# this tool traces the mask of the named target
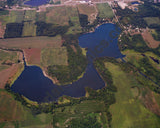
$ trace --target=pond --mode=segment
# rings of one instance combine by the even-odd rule
[[[34,6],[32,7],[37,6],[38,6],[49,3],[50,0],[31,0],[24,2],[25,5]]]
[[[97,90],[103,88],[105,85],[105,83],[100,76],[94,67],[93,63],[93,59],[97,57],[101,57],[105,56],[118,58],[122,58],[125,56],[121,54],[117,44],[118,40],[118,35],[120,34],[120,30],[116,25],[112,24],[104,24],[95,29],[95,32],[84,34],[79,37],[79,45],[83,48],[87,48],[87,51],[88,65],[82,78],[71,84],[66,85],[62,86],[55,85],[49,78],[45,77],[42,71],[39,67],[35,66],[26,66],[25,64],[25,68],[24,70],[11,87],[12,91],[23,95],[31,100],[36,101],[40,103],[43,102],[56,101],[60,96],[65,95],[73,97],[80,97],[85,96],[85,87],[89,87]]]

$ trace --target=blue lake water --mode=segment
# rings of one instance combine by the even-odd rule
[[[95,29],[95,32],[90,33],[82,35],[79,38],[79,45],[84,48],[88,49],[87,53],[87,57],[89,62],[83,77],[76,81],[71,84],[62,86],[55,85],[49,78],[45,77],[42,71],[39,67],[35,66],[25,66],[25,68],[21,75],[18,78],[11,87],[12,91],[16,92],[23,95],[31,100],[39,102],[43,102],[56,101],[60,96],[65,95],[73,97],[80,97],[85,95],[85,87],[90,87],[97,90],[98,89],[102,88],[106,85],[96,70],[93,65],[93,59],[97,57],[101,57],[105,56],[118,58],[122,58],[125,56],[120,53],[117,43],[118,39],[118,35],[120,34],[120,30],[116,25],[112,24],[104,24]]]
[[[35,6],[39,6],[45,4],[46,4],[50,1],[48,0],[30,0],[23,3],[26,5]]]

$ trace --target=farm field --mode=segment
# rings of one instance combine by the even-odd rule
[[[160,41],[157,41],[155,40],[150,32],[146,30],[146,31],[142,33],[142,36],[146,43],[147,43],[148,47],[152,48],[156,48],[160,45]]]
[[[68,63],[67,51],[65,47],[60,47],[62,48],[44,48],[41,53],[41,62],[43,66],[56,65],[67,65]]]
[[[55,7],[57,6],[53,7],[47,8],[46,15],[46,21],[47,23],[51,23],[63,26],[68,25],[69,25],[69,21],[72,22],[73,25],[71,26],[70,27],[67,34],[79,33],[81,32],[81,28],[80,26],[78,12],[76,7],[71,6]],[[58,12],[60,13],[57,13]]]
[[[88,16],[88,21],[91,23],[95,20],[98,13],[95,5],[81,4],[77,5],[77,6],[80,14],[84,14]]]
[[[34,22],[24,22],[23,27],[22,33],[22,37],[32,36],[36,36],[36,24],[35,26]]]
[[[159,17],[145,17],[144,20],[148,23],[146,24],[151,25],[155,24],[160,25],[160,21]]]
[[[0,77],[1,75],[0,80],[0,88],[4,88],[5,84],[7,83],[5,82],[11,82],[14,78],[15,76],[21,72],[23,68],[23,64],[17,62],[20,61],[22,62],[22,54],[19,52],[10,52],[2,50],[0,50]]]
[[[157,128],[160,124],[160,122],[157,116],[155,115],[146,108],[145,108],[140,99],[143,93],[142,94],[141,90],[139,95],[138,92],[132,89],[133,87],[142,90],[143,88],[143,91],[146,90],[143,86],[139,85],[138,83],[131,74],[127,74],[121,70],[119,66],[113,64],[108,62],[106,62],[105,65],[111,73],[113,78],[113,82],[116,87],[117,87],[118,91],[115,95],[116,97],[116,103],[110,106],[110,111],[112,115],[112,119],[111,126],[114,128],[124,128],[133,127],[148,128],[152,127],[153,128]]]
[[[50,114],[44,114],[44,113],[34,116],[32,114],[30,110],[22,105],[21,104],[21,103],[15,100],[14,99],[12,95],[5,91],[1,90],[0,91],[0,123],[0,127],[8,128],[13,127],[17,127],[32,128],[30,127],[37,128],[41,128],[45,127],[52,128],[51,121],[52,123],[52,115]]]
[[[101,18],[105,18],[103,19],[108,18],[112,18],[114,15],[111,8],[108,4],[109,3],[101,3],[103,4],[98,4],[96,5],[99,13],[98,17],[99,16]]]
[[[0,42],[0,47],[15,48],[23,49],[30,48],[37,48],[52,47],[61,47],[62,43],[61,41],[61,37],[59,36],[53,37],[49,37],[42,36],[38,37],[31,37],[17,38],[1,39]]]

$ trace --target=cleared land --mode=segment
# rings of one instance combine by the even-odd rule
[[[131,90],[131,87],[136,86],[136,87],[141,88],[141,87],[136,81],[133,76],[125,73],[120,69],[120,67],[111,63],[107,62],[105,65],[111,73],[113,78],[113,82],[116,86],[118,90],[119,91],[115,94],[116,98],[116,103],[110,106],[110,111],[112,114],[112,119],[111,126],[114,128],[126,128],[130,127],[143,128],[155,128],[159,127],[160,123],[160,122],[156,115],[155,115],[143,106],[143,105],[140,100],[135,98],[135,92]]]
[[[148,47],[153,48],[157,48],[159,46],[160,42],[160,41],[156,41],[152,36],[150,32],[147,30],[143,32],[142,35],[143,39],[147,42]]]
[[[41,61],[42,65],[46,66],[53,65],[67,65],[68,63],[67,51],[65,47],[60,47],[62,48],[46,48],[42,50],[41,55]]]
[[[24,54],[26,58],[27,64],[33,64],[31,65],[35,64],[40,65],[41,51],[41,49],[39,48],[34,48],[30,49],[24,49]]]
[[[2,39],[0,41],[0,47],[13,48],[18,48],[22,49],[31,48],[37,48],[52,47],[61,47],[62,43],[61,41],[61,37],[60,36],[52,37],[46,37],[41,36],[39,37],[32,37],[18,38]]]
[[[160,25],[160,19],[157,17],[145,17],[144,19],[147,23],[149,25],[156,24]]]
[[[81,4],[77,5],[77,6],[80,14],[84,14],[88,16],[88,21],[91,23],[95,20],[98,13],[95,5]]]
[[[96,5],[99,13],[98,16],[101,18],[105,18],[103,19],[108,18],[112,18],[114,15],[111,8],[108,4],[109,3],[101,3],[103,4],[98,4]]]

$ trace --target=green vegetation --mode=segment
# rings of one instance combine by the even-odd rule
[[[4,37],[6,38],[10,38],[21,37],[22,33],[23,25],[22,23],[10,23],[6,25],[6,29]]]
[[[55,77],[58,79],[61,84],[63,84],[67,82],[72,82],[78,79],[78,75],[79,76],[84,72],[87,65],[87,61],[86,57],[82,54],[82,50],[81,49],[78,45],[79,44],[73,44],[76,50],[75,52],[74,49],[71,47],[72,46],[66,43],[67,50],[68,56],[68,66],[62,66],[50,65],[48,68],[48,72],[50,76]]]
[[[104,3],[100,4],[97,4],[98,12],[99,13],[98,16],[103,19],[108,18],[113,18],[114,15],[111,8],[108,4],[109,3]]]
[[[101,124],[98,122],[97,121],[96,116],[90,116],[90,115],[82,119],[81,118],[79,119],[72,119],[70,125],[67,127],[76,128],[86,128],[84,127],[90,128],[94,128],[92,127],[97,128],[101,128]]]
[[[155,24],[160,25],[160,21],[159,17],[146,17],[143,19],[147,22],[148,26]]]
[[[100,123],[102,115],[105,113],[105,108],[104,103],[96,100],[88,100],[80,102],[80,104],[73,105],[71,106],[67,106],[59,108],[54,109],[53,120],[53,126],[55,126],[59,125],[59,127],[64,127],[65,125],[69,125],[73,127],[77,127],[78,128],[78,126],[83,125],[83,126],[85,125],[86,121],[84,121],[89,119],[87,118],[91,118],[91,120],[94,120],[96,125]],[[79,124],[83,119],[84,123],[84,124]],[[89,123],[88,125],[95,125],[90,123]],[[99,120],[95,119],[99,117]],[[100,113],[104,113],[102,114],[100,116]],[[76,124],[74,123],[75,121],[77,122]],[[106,125],[102,123],[104,122],[101,123],[104,125]],[[106,121],[106,118],[105,119]]]
[[[9,52],[1,50],[0,51],[0,71],[5,69],[9,67],[11,65],[15,63],[18,63],[18,59],[17,52]]]
[[[9,13],[9,11],[7,10],[0,9],[0,16],[3,15],[8,15]]]
[[[11,12],[10,10],[9,20],[8,18],[7,23],[22,23],[24,16],[24,11],[16,11],[12,10]]]
[[[44,48],[41,53],[41,61],[42,65],[46,66],[53,65],[66,65],[68,64],[67,59],[68,58],[67,55],[67,51],[65,47],[60,47],[62,48]]]
[[[17,126],[22,127],[34,127],[49,126],[51,124],[52,120],[52,116],[51,114],[47,114],[43,113],[38,115],[32,115],[31,111],[20,103],[19,101],[14,100],[14,96],[3,90],[0,90],[0,122],[0,126],[9,127],[13,127]]]
[[[119,41],[119,46],[121,51],[122,49],[122,51],[126,49],[134,49],[136,51],[140,52],[144,52],[150,49],[146,44],[146,42],[145,42],[140,34],[131,36],[129,35],[123,34],[120,39],[122,41]]]
[[[61,35],[65,34],[67,32],[68,28],[68,26],[58,26],[50,23],[40,22],[36,22],[37,27],[36,31],[36,35],[39,36],[55,36],[60,34]]]
[[[36,36],[36,25],[32,22],[24,22],[23,24],[23,28],[22,35],[23,37],[32,36]]]
[[[8,61],[15,63],[18,62],[17,52],[12,51],[14,52],[3,51],[5,50],[0,50],[0,61],[4,61],[1,63],[6,63],[4,62]]]
[[[34,21],[36,18],[36,10],[25,10],[24,15],[24,21]]]
[[[112,119],[111,126],[114,128],[118,128],[116,127],[123,128],[134,127],[149,128],[151,127],[156,128],[160,125],[158,117],[145,108],[139,99],[135,99],[135,95],[132,90],[132,87],[135,86],[138,88],[142,88],[142,87],[131,74],[125,73],[125,72],[121,70],[121,68],[117,65],[108,62],[106,63],[105,63],[107,68],[111,73],[113,78],[113,82],[114,84],[117,88],[118,92],[115,94],[116,98],[116,103],[112,105],[111,104],[110,111],[112,115]]]

